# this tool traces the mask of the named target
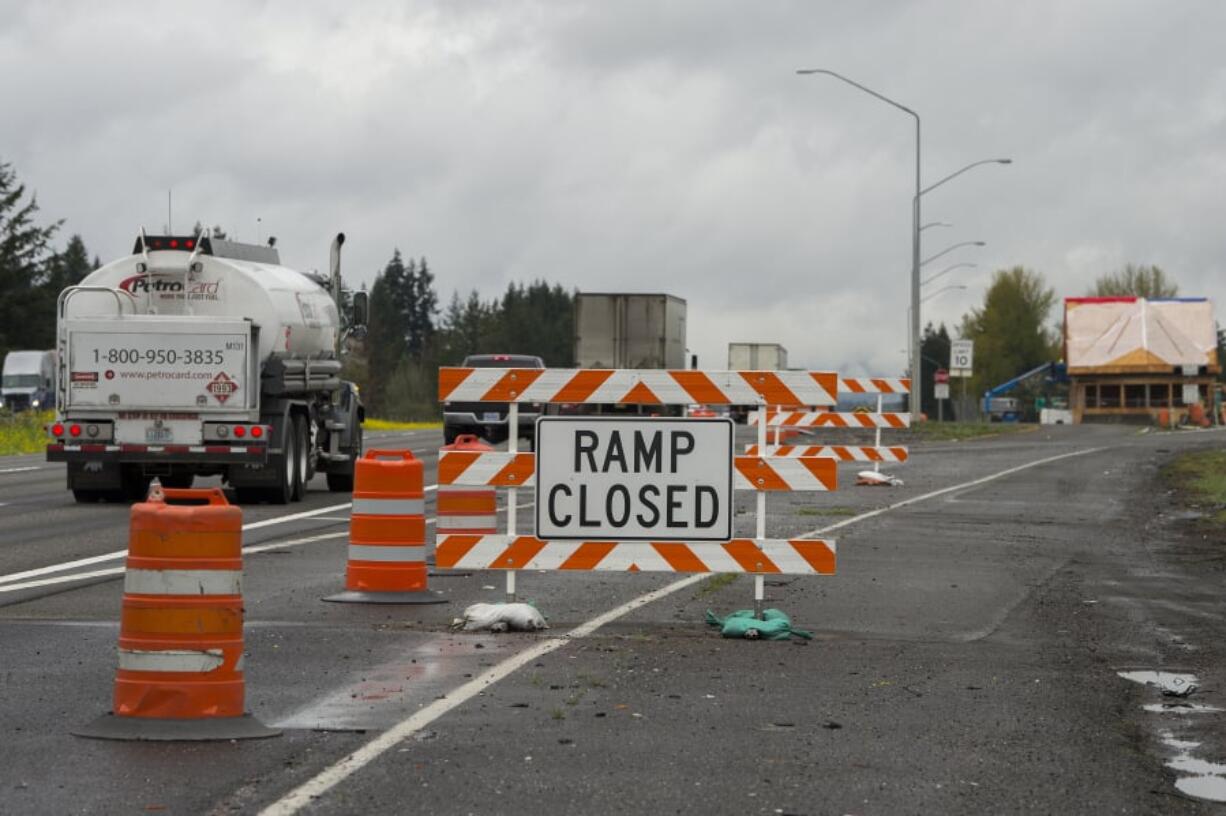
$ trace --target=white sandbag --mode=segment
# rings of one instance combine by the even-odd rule
[[[454,628],[461,628],[466,631],[477,631],[486,630],[496,632],[511,630],[520,631],[534,631],[549,628],[539,610],[527,603],[477,603],[466,608],[463,613],[463,617],[455,619],[452,624]]]
[[[899,478],[875,471],[862,471],[857,474],[856,485],[867,486],[903,486],[903,481]]]

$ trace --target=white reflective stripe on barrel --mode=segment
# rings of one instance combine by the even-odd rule
[[[220,668],[224,662],[224,655],[221,649],[195,650],[164,650],[152,651],[121,649],[119,651],[119,666],[120,670],[171,672],[209,672]]]
[[[441,514],[437,516],[437,526],[440,531],[455,530],[477,530],[497,528],[497,517],[493,514],[481,516],[477,515],[453,516]]]
[[[130,594],[163,595],[240,595],[242,572],[237,570],[160,570],[128,569],[125,574],[124,591]]]
[[[425,545],[369,545],[349,544],[348,560],[390,562],[425,562]]]
[[[424,499],[420,498],[403,499],[389,498],[362,498],[354,497],[352,501],[352,515],[424,515]]]

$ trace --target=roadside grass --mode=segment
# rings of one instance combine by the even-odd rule
[[[54,420],[54,412],[21,412],[15,414],[0,410],[0,455],[39,453],[46,449],[47,439],[44,426]]]
[[[843,506],[821,507],[802,506],[793,509],[795,515],[812,517],[833,516],[851,516],[856,515],[857,511],[853,508]]]
[[[1165,480],[1179,491],[1181,497],[1185,502],[1208,512],[1206,519],[1220,525],[1226,525],[1226,450],[1199,450],[1180,454],[1163,468],[1162,473]]]
[[[1025,423],[941,422],[927,421],[912,426],[912,432],[925,441],[960,441],[977,438],[1023,432],[1035,429],[1036,425]]]
[[[705,578],[700,584],[693,596],[695,600],[700,599],[716,592],[723,588],[728,586],[737,580],[738,575],[734,573],[720,573]]]
[[[431,429],[438,429],[442,427],[442,421],[407,422],[375,418],[366,418],[363,423],[364,430],[381,431],[401,431]]]

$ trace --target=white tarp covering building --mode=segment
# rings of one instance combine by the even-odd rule
[[[1207,298],[1179,298],[1148,300],[1141,298],[1068,298],[1065,302],[1065,360],[1070,374],[1157,373],[1192,365],[1217,370],[1219,362],[1216,358],[1216,334],[1212,303]]]

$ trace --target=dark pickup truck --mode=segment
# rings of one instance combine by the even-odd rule
[[[508,403],[478,403],[444,402],[444,430],[445,444],[452,444],[460,434],[473,434],[481,437],[492,443],[499,443],[509,438],[507,423]],[[546,368],[543,360],[538,356],[510,354],[469,355],[462,363],[462,367],[479,368]],[[521,403],[519,407],[518,424],[518,437],[529,441],[530,449],[534,449],[535,427],[536,420],[543,410],[540,403]]]

